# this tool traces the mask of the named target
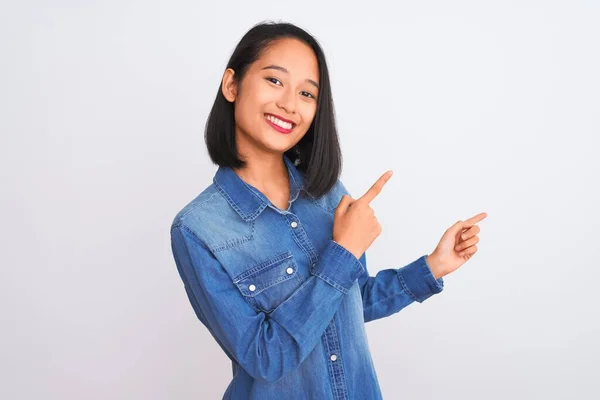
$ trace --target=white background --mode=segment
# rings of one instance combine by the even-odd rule
[[[595,399],[600,397],[598,282],[600,278],[599,213],[600,3],[596,1],[446,1],[349,3],[317,1],[276,2],[122,1],[2,1],[0,11],[1,300],[0,398],[9,399],[220,399],[231,377],[230,362],[191,310],[171,254],[168,229],[175,213],[209,184],[217,168],[210,163],[203,142],[203,128],[229,55],[242,35],[256,22],[273,19],[293,22],[314,34],[323,46],[329,63],[344,160],[343,181],[354,196],[359,196],[388,168],[396,172],[373,204],[384,231],[368,251],[370,273],[400,267],[433,250],[444,231],[456,221],[485,211],[478,253],[458,271],[445,277],[444,292],[388,318],[367,323],[367,333],[385,399]]]

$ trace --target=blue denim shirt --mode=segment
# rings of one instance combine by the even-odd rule
[[[303,175],[284,154],[290,182],[290,197],[288,210],[282,210],[275,206],[259,190],[243,181],[232,169],[219,167],[211,184],[176,214],[171,227],[171,246],[177,268],[193,310],[232,362],[233,377],[224,394],[223,399],[382,399],[381,393],[364,326],[366,322],[389,316],[414,302],[421,302],[443,289],[443,280],[434,277],[423,255],[406,266],[381,270],[374,276],[369,276],[365,253],[359,259],[332,239],[334,212],[342,196],[348,193],[340,179],[328,194],[318,199],[311,197],[304,189]]]

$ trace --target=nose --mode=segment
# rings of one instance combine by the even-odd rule
[[[287,113],[292,114],[296,114],[296,97],[292,89],[282,90],[282,94],[276,103],[278,107],[284,109]]]

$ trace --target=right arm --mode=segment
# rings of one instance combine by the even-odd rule
[[[358,259],[344,247],[331,240],[320,255],[315,267],[311,269],[311,275],[296,291],[269,314],[255,311],[246,301],[221,264],[194,232],[182,223],[177,223],[171,227],[171,246],[177,268],[195,313],[223,348],[254,378],[274,382],[299,366],[316,345],[336,312],[344,296],[365,270]]]

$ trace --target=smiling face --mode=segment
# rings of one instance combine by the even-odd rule
[[[280,155],[298,143],[307,132],[316,114],[319,82],[319,71],[317,59],[312,49],[299,39],[283,38],[271,43],[260,58],[251,65],[240,82],[234,82],[235,71],[227,69],[223,77],[222,90],[226,100],[235,103],[236,142],[239,155],[246,156],[252,154],[276,153]]]

